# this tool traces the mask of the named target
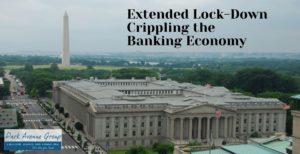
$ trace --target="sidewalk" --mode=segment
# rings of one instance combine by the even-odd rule
[[[75,129],[75,126],[74,126],[76,122],[71,121],[71,118],[65,118],[65,116],[64,115],[59,113],[58,110],[49,105],[51,104],[50,103],[42,102],[40,105],[57,123],[61,128],[66,131],[86,153],[91,154],[97,154],[95,153],[102,154],[108,154],[100,147],[95,145],[89,141],[84,133]],[[78,135],[80,134],[81,141],[78,140]],[[52,115],[51,110],[55,111],[54,112]],[[97,151],[96,153],[96,149],[97,147]]]

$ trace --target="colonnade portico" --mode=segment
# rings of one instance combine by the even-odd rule
[[[209,116],[187,116],[189,117],[181,116],[168,117],[167,120],[167,127],[169,131],[167,133],[167,137],[171,140],[190,141],[194,140],[201,141],[208,141],[210,138],[210,134],[212,138],[234,138],[235,136],[235,132],[234,123],[236,123],[236,117],[233,115],[223,116],[219,118],[216,118],[213,114]]]

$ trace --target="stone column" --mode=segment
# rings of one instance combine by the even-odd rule
[[[232,127],[232,137],[235,138],[236,136],[236,115],[233,116],[232,124],[233,122]]]
[[[240,134],[241,134],[245,133],[243,132],[244,128],[244,115],[245,114],[241,113],[240,118]]]
[[[192,129],[193,131],[192,126],[192,119],[193,121],[192,117],[189,117],[189,140],[192,140]]]
[[[267,125],[266,120],[266,113],[263,113],[263,128],[262,132],[265,133],[266,133],[266,123]]]
[[[183,124],[184,120],[183,122],[184,118],[180,118],[180,139],[182,142],[183,138]]]
[[[145,125],[144,124],[145,128],[145,135],[146,137],[149,136],[150,128],[150,124],[149,126],[150,121],[150,117],[148,116],[146,116]]]
[[[201,138],[201,121],[202,117],[199,117],[198,120],[198,139],[200,142]]]
[[[207,117],[207,129],[206,136],[208,142],[210,139],[210,117]]]
[[[171,117],[170,120],[171,120],[171,124],[170,127],[171,131],[169,132],[171,132],[170,137],[170,139],[174,139],[174,130],[175,126],[174,125],[174,121],[175,119]]]
[[[255,126],[255,131],[258,132],[259,132],[259,113],[256,113]]]
[[[270,117],[271,116],[269,121],[270,123],[270,132],[274,132],[274,113],[270,113]]]
[[[167,129],[164,129],[164,130],[166,134],[164,135],[168,138],[170,138],[170,122],[169,117],[166,117],[166,121],[165,128]]]
[[[225,117],[224,120],[224,128],[225,126],[224,131],[224,137],[227,138],[227,137],[228,129],[227,131],[228,127],[228,123],[227,125],[228,121],[228,118],[230,117]]]
[[[215,119],[216,119],[215,133],[215,138],[219,138],[219,119],[221,119],[216,117]]]
[[[248,122],[247,126],[248,128],[247,129],[248,133],[251,133],[252,123],[252,114],[250,113],[248,113],[248,121],[246,122]]]

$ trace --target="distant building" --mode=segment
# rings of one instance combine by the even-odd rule
[[[0,87],[4,87],[4,84],[3,79],[4,78],[0,77]]]
[[[106,148],[111,149],[124,149],[136,145],[151,146],[153,143],[161,141],[171,142],[175,144],[185,144],[196,140],[204,144],[209,143],[211,137],[218,140],[242,139],[256,132],[261,136],[267,136],[272,135],[276,132],[285,132],[286,120],[286,112],[283,108],[283,103],[277,99],[257,98],[231,92],[224,87],[217,87],[208,85],[204,86],[187,83],[180,83],[170,80],[158,80],[148,77],[145,79],[110,79],[100,80],[92,78],[88,80],[53,81],[53,102],[59,104],[64,107],[65,111],[69,113],[72,120],[79,121],[84,125],[84,129],[90,140],[94,141]],[[220,118],[215,117],[217,112]]]
[[[286,139],[278,139],[272,140],[266,141],[268,142],[253,144],[255,143],[249,144],[231,145],[223,146],[219,147],[221,148],[216,149],[201,151],[194,151],[190,153],[193,154],[242,154],[246,153],[257,154],[288,154],[287,152],[287,148],[289,148],[292,142],[292,140],[288,138],[284,138]]]
[[[14,127],[18,126],[17,122],[17,118],[16,111],[17,113],[16,109],[12,108],[4,108],[0,107],[0,129],[10,128],[14,128]]]
[[[293,154],[300,154],[300,130],[299,132],[300,124],[300,111],[292,111],[293,119],[293,149],[292,147]]]

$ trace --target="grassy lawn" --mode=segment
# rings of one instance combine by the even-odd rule
[[[66,66],[58,65],[60,69],[72,69],[81,70],[86,69],[86,66],[84,65],[76,65]],[[101,70],[99,69],[104,70],[110,70],[119,69],[123,67],[107,66],[94,66],[94,69]],[[16,69],[24,67],[24,65],[8,65],[4,67],[5,69],[9,70]],[[48,68],[51,66],[49,65],[33,65],[34,69],[43,68]]]
[[[112,150],[108,152],[111,154],[125,154],[126,150]],[[146,148],[149,154],[157,154],[159,153],[155,152],[150,148]]]

